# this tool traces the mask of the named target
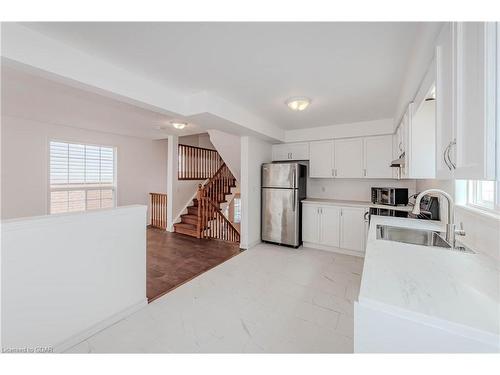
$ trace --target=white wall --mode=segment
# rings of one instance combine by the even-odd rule
[[[146,206],[129,206],[112,209],[7,220],[2,222],[2,348],[21,348],[52,347],[56,351],[61,351],[85,339],[94,333],[146,305]]]
[[[444,24],[443,22],[427,22],[419,24],[419,31],[417,34],[417,38],[414,42],[414,45],[411,57],[408,62],[404,81],[401,86],[397,108],[394,118],[394,128],[396,128],[409,103],[414,100],[415,96],[424,77],[435,54],[436,39]]]
[[[241,147],[240,136],[230,134],[216,129],[212,129],[207,131],[211,141],[215,146],[217,150],[237,181],[240,181],[241,175]]]
[[[314,198],[349,200],[366,201],[370,201],[371,197],[371,187],[401,187],[409,189],[409,195],[416,193],[416,184],[415,180],[376,179],[330,179],[308,178],[307,189],[307,197]]]
[[[309,141],[339,138],[366,136],[389,134],[393,134],[393,118],[385,119],[352,123],[340,124],[328,126],[310,128],[291,130],[285,131],[285,141],[290,142]]]
[[[242,212],[241,225],[241,234],[240,247],[244,249],[250,248],[261,241],[261,164],[272,161],[272,145],[268,142],[262,140],[251,136],[245,136],[241,138],[241,208]]]
[[[458,205],[455,208],[455,223],[458,224],[462,223],[467,236],[458,236],[457,239],[467,245],[475,251],[487,254],[495,262],[500,262],[500,220],[492,216],[478,213]],[[434,179],[432,180],[417,180],[417,190],[421,191],[432,188],[442,189],[451,195],[456,201],[455,186],[455,180],[440,180]],[[442,221],[446,221],[447,205],[445,199],[440,199],[441,205],[441,213]]]
[[[203,133],[199,134],[184,136],[179,137],[179,144],[182,144],[192,146],[205,148],[210,149],[215,149],[215,148],[210,139],[210,137],[208,133]]]
[[[41,215],[48,214],[48,174],[49,170],[48,159],[49,139],[113,146],[117,148],[117,205],[148,204],[150,192],[166,192],[167,172],[167,140],[156,141],[133,137],[117,135],[29,120],[14,117],[2,116],[2,168],[1,172],[2,202],[1,219]]]

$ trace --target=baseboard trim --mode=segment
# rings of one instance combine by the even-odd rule
[[[303,245],[304,248],[311,248],[328,251],[342,254],[354,256],[362,258],[364,258],[365,254],[366,253],[358,251],[328,246],[314,243],[304,242]]]
[[[81,332],[54,346],[54,352],[61,353],[87,339],[102,330],[114,324],[130,315],[144,307],[147,306],[147,299],[144,299],[113,315],[107,318],[85,330]]]
[[[245,247],[240,247],[240,249],[245,250],[251,249],[251,248],[256,246],[261,243],[261,240],[258,240],[254,241],[250,243]]]

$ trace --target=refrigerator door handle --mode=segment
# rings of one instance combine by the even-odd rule
[[[296,207],[296,199],[297,191],[294,191],[293,194],[293,211],[294,213],[296,209],[295,205]]]

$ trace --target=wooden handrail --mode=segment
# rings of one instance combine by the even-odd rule
[[[203,180],[211,178],[221,166],[224,162],[216,150],[180,144],[178,146],[178,180]]]
[[[213,176],[203,185],[199,185],[197,197],[198,201],[198,210],[197,233],[200,238],[217,238],[234,242],[239,242],[240,236],[238,231],[229,220],[225,217],[220,208],[220,204],[226,200],[226,195],[230,194],[231,190],[235,183],[235,179],[231,172],[224,162]]]
[[[150,193],[150,214],[151,226],[157,228],[162,229],[166,229],[167,225],[166,226],[167,216],[167,194],[163,193]]]

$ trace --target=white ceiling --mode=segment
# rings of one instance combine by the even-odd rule
[[[107,23],[29,23],[24,25],[81,50],[188,95],[203,91],[211,91],[284,129],[296,129],[394,117],[397,100],[419,27],[418,23],[169,23]],[[283,103],[289,96],[308,96],[313,100],[310,109],[300,113],[291,112]]]
[[[170,123],[174,118],[85,90],[77,88],[11,68],[4,65],[1,72],[2,91],[1,100],[2,115],[20,117],[26,119],[73,127],[146,138],[157,139],[167,138],[168,134],[186,135],[200,133],[205,131],[190,123],[184,130],[174,129]],[[165,126],[166,130],[158,129]]]

